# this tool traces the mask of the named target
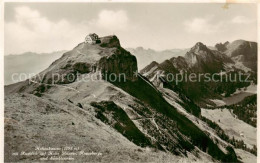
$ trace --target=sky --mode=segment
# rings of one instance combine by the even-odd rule
[[[119,38],[122,47],[127,48],[144,47],[159,50],[182,48],[190,48],[197,42],[201,42],[207,45],[212,46],[220,42],[230,41],[231,42],[238,39],[242,39],[250,41],[257,41],[257,9],[255,4],[230,4],[227,9],[221,4],[211,4],[151,3],[24,3],[10,2],[5,4],[5,15],[4,26],[5,32],[4,41],[5,55],[14,54],[19,54],[30,51],[30,52],[45,53],[61,50],[69,50],[73,48],[83,41],[86,35],[90,33],[96,33],[100,36],[115,35]]]

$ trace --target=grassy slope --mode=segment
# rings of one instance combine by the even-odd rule
[[[143,147],[148,146],[152,146],[152,145],[149,139],[145,137],[145,136],[134,124],[121,107],[117,106],[114,102],[110,101],[103,101],[101,102],[92,102],[91,105],[96,108],[98,108],[96,110],[97,114],[96,117],[105,123],[112,125],[114,128],[128,139],[137,145]],[[113,120],[110,119],[112,118]]]
[[[257,118],[256,114],[257,110],[257,95],[253,95],[245,98],[240,102],[236,104],[228,106],[226,107],[229,109],[233,109],[233,113],[237,115],[238,119],[239,119],[255,127],[256,127],[257,123]]]
[[[40,161],[38,156],[30,155],[24,156],[26,155],[13,156],[13,152],[25,151],[29,152],[35,150],[35,146],[48,147],[64,147],[66,146],[77,147],[86,152],[99,152],[104,154],[101,156],[87,156],[83,155],[79,156],[71,156],[76,159],[72,162],[124,162],[127,160],[130,162],[159,162],[163,160],[166,162],[172,162],[172,160],[179,162],[190,162],[196,159],[199,163],[206,160],[210,161],[208,157],[194,158],[184,158],[160,151],[150,151],[139,147],[129,141],[119,133],[112,130],[110,126],[103,123],[96,119],[93,115],[70,103],[64,102],[60,102],[54,99],[50,100],[43,97],[40,98],[30,94],[13,94],[5,97],[5,141],[4,156],[5,162],[38,162]]]
[[[140,77],[138,80],[133,82],[129,81],[128,82],[112,83],[121,88],[133,96],[139,99],[149,105],[154,109],[159,112],[165,115],[173,120],[177,122],[178,128],[182,134],[183,134],[190,138],[194,145],[195,145],[212,156],[213,158],[224,161],[238,161],[233,156],[231,160],[230,159],[230,158],[220,150],[216,144],[214,144],[212,140],[203,132],[189,120],[170,105],[165,100],[158,92],[143,80]]]

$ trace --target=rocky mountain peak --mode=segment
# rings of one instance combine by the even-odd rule
[[[226,46],[231,42],[227,41],[223,44]]]
[[[141,51],[145,49],[141,46],[140,46],[136,48],[137,51]]]
[[[224,44],[222,43],[221,42],[216,44],[215,47],[218,51],[223,52],[225,52],[227,50],[227,46],[230,44],[229,41],[226,41]]]
[[[193,65],[197,63],[199,58],[204,59],[210,56],[207,55],[211,54],[211,50],[207,48],[207,46],[200,42],[196,43],[185,55],[185,57],[190,64]]]
[[[205,46],[202,42],[198,42],[194,45],[197,46]]]
[[[157,68],[159,65],[159,63],[155,61],[152,61],[152,62],[140,71],[140,73],[144,73],[148,71],[153,68]]]
[[[69,81],[64,78],[70,74],[79,74],[77,73],[83,74],[93,72],[100,72],[104,75],[112,75],[110,74],[117,75],[124,74],[125,78],[129,80],[135,80],[138,78],[133,75],[137,70],[137,62],[136,57],[132,55],[132,54],[121,47],[119,39],[115,35],[100,37],[100,42],[92,44],[85,42],[79,44],[73,49],[63,54],[63,56],[54,62],[45,70],[41,73],[44,73],[44,82],[48,83],[53,82],[52,75],[53,73],[57,73],[65,77],[55,82],[55,83],[59,84],[66,84],[76,81]]]
[[[190,52],[195,52],[196,53],[200,51],[207,51],[208,50],[207,46],[200,42],[198,42],[191,48]]]
[[[155,61],[152,61],[151,64],[155,66],[159,65],[159,63]]]
[[[219,43],[218,42],[215,46],[215,47],[218,51],[223,52],[227,50],[226,44],[224,43],[225,44]]]
[[[258,70],[257,69],[257,43],[243,40],[236,40],[227,45],[227,50],[224,52],[227,56],[232,58],[236,62],[240,62],[245,66],[249,68],[254,71]]]

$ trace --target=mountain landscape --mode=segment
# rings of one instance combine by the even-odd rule
[[[140,71],[141,73],[157,86],[161,84],[167,85],[170,89],[183,93],[189,97],[198,105],[202,107],[206,107],[212,105],[216,105],[210,99],[223,99],[223,97],[228,97],[238,90],[249,86],[256,85],[256,80],[257,54],[256,43],[252,43],[245,41],[238,40],[228,44],[225,52],[208,48],[207,46],[200,42],[193,46],[184,56],[174,57],[166,60],[161,63],[153,62]],[[198,76],[201,74],[205,74],[214,75],[215,78],[225,82],[217,82],[213,81],[205,82],[207,77],[202,76],[200,81],[194,81],[177,82],[176,79],[166,82],[165,83],[167,74],[190,74],[194,73]],[[241,76],[242,82],[237,80],[239,73],[243,74]],[[236,80],[235,82],[229,80],[231,79]],[[249,82],[244,82],[246,78]],[[242,57],[248,55],[251,57]],[[247,66],[249,62],[251,66]],[[216,47],[218,47],[217,43]]]
[[[256,98],[257,54],[256,43],[241,40],[217,44],[214,48],[210,48],[200,42],[196,43],[192,48],[185,50],[177,50],[157,52],[150,49],[146,50],[142,48],[132,49],[125,49],[121,47],[119,38],[113,35],[100,38],[100,43],[95,44],[81,43],[71,50],[65,52],[46,68],[30,79],[5,86],[5,162],[12,162],[20,161],[27,162],[37,161],[43,157],[35,154],[25,154],[14,157],[12,152],[21,151],[28,152],[35,151],[35,144],[40,147],[80,147],[79,152],[91,152],[102,153],[102,155],[80,155],[66,154],[59,150],[57,154],[50,155],[48,159],[53,160],[70,159],[81,162],[122,162],[126,160],[130,162],[178,162],[256,162]],[[238,74],[242,72],[249,74],[251,82],[199,82],[167,80],[167,74],[197,74],[202,73],[217,74],[215,78],[220,78],[224,74]],[[225,100],[230,99],[235,96],[244,97],[239,101],[229,103]],[[248,75],[242,75],[243,80]]]

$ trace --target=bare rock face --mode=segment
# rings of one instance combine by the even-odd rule
[[[102,37],[101,40],[100,46],[103,47],[111,48],[114,47],[120,47],[120,42],[118,38],[114,35],[110,36]]]
[[[207,46],[200,42],[198,42],[191,48],[190,52],[192,52],[198,54],[205,52],[208,52],[209,50],[207,47]]]
[[[215,47],[218,51],[223,52],[227,50],[227,46],[229,43],[227,40],[224,44],[222,43],[217,43],[215,46]]]
[[[244,55],[248,57],[253,56],[253,57],[257,55],[257,43],[255,42],[251,42],[243,40],[237,40],[233,42],[228,45],[227,48],[226,55],[231,56],[229,57],[234,57],[240,55]]]
[[[106,57],[102,57],[98,62],[97,64],[97,68],[98,72],[100,70],[102,74],[109,75],[114,78],[116,75],[118,78],[118,79],[122,77],[128,80],[133,80],[131,81],[137,80],[137,76],[133,73],[136,72],[137,72],[137,61],[135,57],[128,52],[121,48],[115,50],[112,55]],[[122,81],[122,79],[119,80]]]

